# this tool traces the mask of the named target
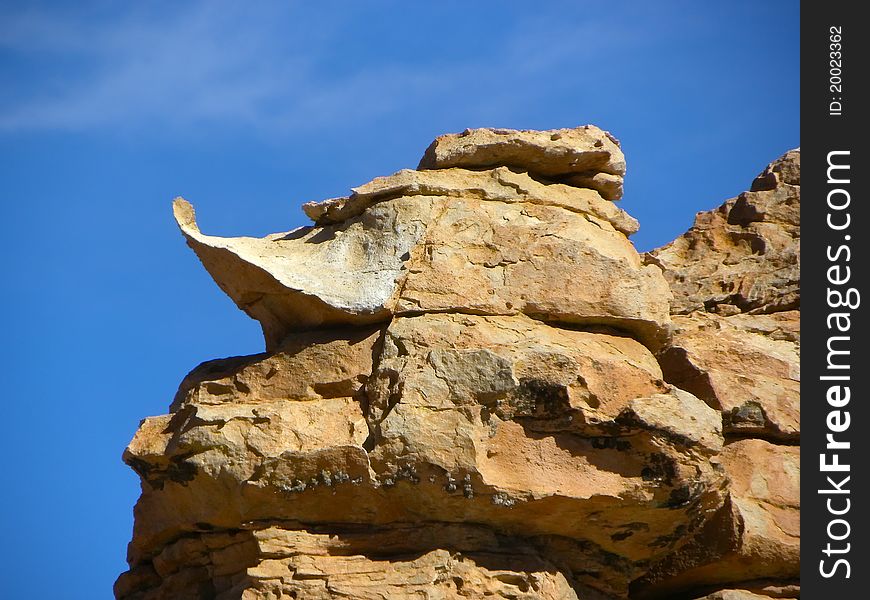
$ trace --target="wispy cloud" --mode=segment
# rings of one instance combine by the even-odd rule
[[[19,65],[12,91],[0,96],[0,131],[55,130],[170,128],[225,123],[268,131],[283,131],[372,117],[402,107],[412,107],[427,97],[485,94],[547,70],[581,69],[614,54],[619,45],[638,38],[637,31],[606,30],[591,22],[581,28],[554,29],[552,23],[529,24],[524,36],[511,37],[511,32],[488,32],[496,44],[491,53],[422,66],[401,58],[401,52],[371,56],[354,68],[344,66],[334,47],[350,29],[362,26],[350,10],[313,19],[310,14],[284,3],[261,2],[243,7],[239,3],[204,2],[189,4],[173,3],[149,10],[139,5],[120,13],[94,11],[90,14],[29,11],[0,15],[0,49],[6,56],[5,64]],[[533,84],[514,88],[516,97],[533,93]],[[458,43],[445,35],[443,44]]]
[[[269,30],[269,14],[257,23],[226,6],[204,3],[182,11],[174,10],[161,15],[138,13],[104,17],[96,22],[49,14],[24,13],[6,18],[0,42],[11,56],[35,60],[36,70],[26,74],[25,88],[12,105],[3,107],[0,126],[5,129],[61,128],[78,129],[101,125],[162,122],[168,125],[227,118],[255,121],[270,110],[268,104],[280,97],[297,102],[311,86],[311,60],[301,53],[284,50],[276,61],[275,32]],[[66,65],[60,73],[52,61]]]

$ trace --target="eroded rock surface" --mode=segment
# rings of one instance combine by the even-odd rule
[[[721,311],[718,296],[689,298],[680,277],[693,278],[695,264],[641,259],[627,238],[638,225],[610,201],[620,195],[625,162],[615,138],[593,126],[544,132],[481,129],[437,138],[416,171],[404,170],[353,189],[351,196],[305,205],[316,226],[261,238],[213,238],[198,231],[190,204],[178,199],[173,208],[182,233],[221,288],[264,328],[267,353],[205,362],[185,377],[166,415],[145,418],[123,457],[143,480],[126,572],[116,582],[115,597],[132,600],[183,598],[477,598],[609,600],[679,595],[724,600],[796,596],[799,509],[797,445],[799,430],[797,394],[798,312],[770,290],[750,296],[762,304]],[[800,190],[796,164],[790,157],[773,164],[755,183],[768,215],[780,214],[783,184]],[[765,276],[779,269],[753,257],[741,263]],[[694,289],[703,292],[718,275],[710,271]],[[725,235],[709,229],[703,235],[712,240]]]
[[[778,446],[759,439],[744,439],[726,445],[719,457],[730,480],[729,499],[725,507],[684,547],[657,565],[635,585],[639,598],[666,598],[706,586],[743,584],[761,580],[779,581],[781,586],[793,587],[800,574],[800,459],[798,446]]]
[[[669,382],[693,393],[723,414],[723,426],[726,433],[735,437],[761,437],[786,443],[798,443],[800,435],[800,415],[799,310],[791,310],[767,314],[743,314],[723,316],[700,311],[685,315],[673,315],[674,331],[667,348],[660,355],[661,366]]]
[[[549,322],[583,325],[606,325],[630,332],[652,348],[662,343],[669,318],[669,289],[657,266],[644,265],[626,236],[637,230],[637,222],[594,190],[557,183],[543,183],[503,166],[478,171],[455,168],[425,171],[404,170],[356,188],[351,196],[305,205],[305,210],[319,225],[258,238],[220,238],[202,234],[197,227],[192,206],[182,199],[175,200],[175,216],[186,238],[212,276],[241,309],[260,322],[270,351],[291,332],[312,328],[385,322],[394,316],[432,312],[458,312],[488,315],[524,314]],[[595,147],[590,136],[607,140],[612,153],[619,149],[602,131],[579,128],[553,143],[558,150],[575,143]],[[489,146],[496,161],[499,149],[510,149],[514,137],[499,134]],[[547,146],[538,139],[534,146],[545,159]],[[577,156],[585,156],[585,146],[577,150]]]
[[[649,259],[662,267],[674,293],[672,313],[684,314],[701,309],[725,315],[743,312],[768,313],[799,308],[800,258],[800,150],[796,149],[788,152],[769,166],[755,179],[750,190],[728,200],[716,209],[698,213],[691,229],[671,243],[650,253]]]
[[[734,589],[718,590],[695,600],[769,600],[773,599],[792,600],[799,598],[799,586],[781,586],[773,585],[756,589]]]
[[[800,150],[791,150],[767,167],[753,182],[751,189],[711,212],[699,213],[694,226],[676,241],[647,255],[650,261],[662,266],[674,293],[672,335],[658,354],[665,381],[695,394],[721,413],[726,444],[719,458],[730,480],[726,505],[689,544],[657,564],[631,587],[638,598],[666,598],[696,589],[722,588],[706,597],[721,599],[799,597],[800,496],[799,492],[800,388],[800,301],[799,284]]]
[[[353,189],[349,197],[305,204],[303,208],[307,215],[319,225],[341,222],[362,213],[374,203],[399,197],[422,196],[433,196],[475,199],[509,203],[527,203],[558,207],[582,214],[588,214],[608,222],[619,231],[627,235],[638,232],[638,222],[632,217],[597,192],[585,185],[577,186],[554,183],[542,183],[525,172],[516,172],[506,167],[477,171],[455,168],[421,171],[405,169],[387,177],[379,177],[366,184]]]
[[[291,334],[275,354],[205,363],[184,380],[170,415],[146,419],[124,456],[143,478],[143,494],[136,508],[137,527],[130,557],[134,563],[149,563],[157,550],[208,525],[210,531],[237,532],[252,522],[303,522],[341,533],[346,527],[474,523],[491,532],[528,541],[543,559],[576,566],[575,580],[614,594],[625,593],[626,573],[637,572],[637,563],[663,557],[723,504],[724,474],[710,461],[722,446],[719,414],[693,395],[666,385],[653,355],[640,343],[624,336],[552,327],[529,318],[433,314],[397,318],[384,328]],[[456,550],[444,545],[419,550]]]
[[[754,181],[751,189],[712,211],[699,213],[694,226],[672,243],[648,254],[647,260],[661,266],[673,290],[673,332],[659,356],[666,380],[695,394],[723,413],[725,434],[735,437],[758,437],[782,443],[798,443],[800,431],[799,391],[800,307],[800,233],[800,150],[791,150],[767,167]]]
[[[577,128],[542,131],[520,131],[508,129],[470,129],[458,134],[441,135],[428,147],[417,169],[443,169],[453,167],[480,169],[502,165],[552,179],[565,179],[576,185],[597,190],[608,200],[618,200],[622,194],[622,179],[626,170],[625,159],[617,139],[609,133],[591,125]]]

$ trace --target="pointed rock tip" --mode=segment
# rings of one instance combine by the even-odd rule
[[[179,196],[174,199],[172,205],[174,218],[180,229],[184,232],[191,231],[200,232],[196,222],[195,210],[191,203]]]

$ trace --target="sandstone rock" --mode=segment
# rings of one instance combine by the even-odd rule
[[[731,482],[728,502],[720,515],[710,521],[692,542],[651,569],[650,573],[633,585],[633,598],[666,598],[680,592],[713,584],[728,584],[732,587],[741,582],[765,579],[786,582],[798,580],[800,572],[800,446],[778,446],[762,440],[749,439],[727,444],[719,458]]]
[[[218,284],[248,316],[260,321],[269,351],[277,346],[289,331],[341,325],[361,325],[389,320],[389,306],[404,270],[405,257],[424,235],[432,208],[431,203],[404,202],[381,205],[345,226],[322,229],[303,228],[262,238],[222,238],[203,235],[197,227],[192,206],[179,197],[173,206],[176,219],[189,244]]]
[[[642,261],[627,238],[638,224],[609,201],[620,196],[625,163],[615,138],[595,127],[543,132],[480,129],[441,137],[428,149],[419,171],[404,170],[360,186],[348,197],[305,205],[317,225],[261,238],[217,238],[199,232],[191,205],[178,198],[173,208],[182,233],[221,288],[264,329],[266,353],[205,362],[184,378],[167,415],[145,418],[123,457],[143,480],[126,572],[116,581],[115,597],[126,600],[277,598],[471,598],[608,600],[675,597],[739,600],[799,597],[799,446],[799,430],[799,312],[797,283],[799,153],[789,153],[758,176],[751,191],[700,218],[686,235]]]
[[[674,292],[672,335],[658,355],[667,381],[696,395],[723,413],[725,435],[736,437],[759,437],[784,443],[799,442],[799,338],[800,322],[799,303],[799,150],[793,150],[768,166],[752,185],[753,190],[727,202],[716,211],[699,214],[694,227],[676,241],[650,254],[649,259],[665,268],[665,274]],[[742,242],[755,239],[748,247]]]
[[[284,502],[280,495],[259,499],[251,490],[267,479],[275,491],[292,494],[294,490],[341,484],[356,485],[371,478],[366,451],[362,447],[370,432],[363,412],[364,386],[373,368],[373,357],[380,347],[381,330],[363,328],[321,332],[302,332],[289,337],[275,354],[211,361],[200,366],[185,378],[172,406],[173,414],[145,419],[123,457],[143,479],[143,494],[136,508],[135,542],[129,547],[132,562],[199,522],[212,523],[214,528],[235,529],[242,523],[240,503],[250,502],[255,518],[263,518],[274,503]]]
[[[764,596],[744,590],[738,590],[722,590],[709,594],[697,599],[698,600],[769,600],[770,596]]]
[[[379,177],[368,183],[353,189],[351,196],[318,202],[310,202],[302,206],[307,215],[319,225],[338,223],[361,214],[374,203],[399,197],[422,196],[453,197],[511,203],[526,203],[560,207],[578,213],[587,214],[610,223],[614,228],[628,236],[638,231],[638,222],[611,202],[606,201],[593,188],[592,183],[606,188],[615,176],[598,173],[588,185],[567,185],[556,183],[544,183],[531,178],[527,173],[517,173],[504,166],[492,170],[474,171],[457,168],[424,171],[402,170],[388,177]],[[568,181],[580,182],[578,176]]]
[[[759,437],[787,443],[799,442],[800,432],[800,365],[798,333],[800,316],[799,311],[787,311],[764,315],[741,314],[725,317],[703,312],[674,316],[674,333],[659,358],[667,381],[694,394],[723,413],[725,433],[729,435]]]
[[[620,177],[625,175],[625,159],[617,140],[607,132],[591,125],[576,128],[537,131],[502,129],[470,129],[458,134],[448,134],[440,136],[428,147],[417,169],[441,169],[453,167],[474,168],[488,168],[496,166],[507,166],[539,175],[551,177],[578,175],[593,177],[597,173],[604,173]]]
[[[800,147],[787,152],[781,157],[769,165],[765,169],[753,182],[751,189],[753,191],[775,190],[780,184],[786,184],[796,186],[800,186]]]
[[[236,402],[241,394],[253,402],[265,402],[293,400],[305,401],[335,398],[362,398],[368,375],[372,372],[374,356],[380,351],[381,326],[319,330],[297,333],[287,338],[273,353],[211,361],[201,364],[182,381],[170,410],[177,411],[189,405],[217,405]]]
[[[669,290],[657,267],[642,265],[634,249],[624,236],[604,223],[556,207],[529,205],[523,207],[487,202],[450,201],[446,203],[438,220],[430,229],[427,239],[412,251],[408,272],[396,304],[396,314],[452,311],[499,315],[523,313],[548,322],[582,325],[607,325],[627,331],[651,347],[657,347],[668,323],[667,305]]]
[[[535,547],[521,541],[498,536],[476,526],[405,524],[386,530],[364,531],[347,528],[337,533],[297,523],[295,530],[263,524],[261,529],[245,529],[230,533],[205,533],[196,537],[181,539],[165,547],[150,566],[124,575],[115,586],[116,596],[140,600],[171,599],[190,596],[190,590],[197,590],[200,597],[229,598],[296,598],[327,599],[339,597],[365,600],[436,598],[450,599],[479,598],[578,600],[578,594],[555,565],[540,557]],[[582,599],[601,599],[600,594],[583,590]],[[456,548],[448,552],[436,546],[447,543]],[[424,544],[412,542],[418,537]]]
[[[344,222],[262,238],[219,238],[201,234],[195,223],[191,206],[179,198],[175,203],[176,218],[190,245],[223,290],[249,315],[261,322],[268,349],[274,349],[291,330],[385,322],[394,314],[454,311],[498,315],[524,313],[547,321],[609,325],[634,333],[650,346],[660,344],[668,319],[668,286],[657,267],[643,265],[631,243],[606,220],[578,211],[585,197],[591,207],[605,204],[592,195],[553,185],[574,201],[574,209],[523,201],[495,202],[466,197],[438,196],[403,196],[375,203]]]
[[[387,330],[382,355],[370,386],[370,426],[374,433],[371,456],[375,470],[400,473],[401,465],[410,465],[422,480],[432,473],[448,479],[447,488],[471,498],[490,495],[517,517],[531,510],[538,500],[554,505],[523,528],[590,539],[607,550],[637,559],[650,553],[650,547],[688,521],[699,506],[718,506],[719,475],[700,457],[714,455],[721,445],[719,417],[691,394],[664,388],[657,365],[646,348],[632,340],[601,334],[558,329],[518,319],[446,315],[429,315],[395,321]],[[626,532],[620,519],[635,503],[648,507],[643,512],[655,521]],[[597,521],[596,532],[583,531],[584,514]],[[560,520],[558,505],[571,512]]]
[[[167,544],[202,531],[236,531],[256,522],[305,522],[339,530],[351,526],[387,527],[397,523],[475,523],[491,532],[527,540],[545,560],[576,566],[576,582],[619,596],[639,566],[679,547],[722,503],[723,476],[709,461],[721,447],[720,418],[695,396],[666,386],[652,353],[635,340],[606,333],[556,328],[521,316],[503,317],[432,314],[396,319],[380,334],[364,328],[345,340],[346,330],[292,334],[277,353],[207,363],[185,378],[170,415],[146,419],[124,456],[143,478],[143,494],[136,508],[136,527],[129,557],[132,565],[148,566]],[[324,372],[308,368],[324,359]],[[430,568],[416,563],[407,569]]]
[[[800,594],[795,584],[799,577],[799,447],[779,444],[797,444],[800,438],[799,362],[800,338],[799,288],[800,152],[794,149],[773,163],[753,182],[752,189],[713,211],[699,214],[692,229],[672,243],[649,254],[649,261],[662,266],[674,293],[672,334],[658,355],[666,382],[691,392],[722,413],[724,434],[729,441],[719,458],[730,480],[728,501],[717,517],[711,519],[693,541],[652,567],[649,573],[632,584],[634,598],[665,598],[705,589],[713,591],[706,598],[794,598]]]
[[[706,310],[726,315],[741,312],[766,313],[799,308],[800,258],[800,221],[799,150],[792,150],[770,165],[755,181],[753,189],[727,201],[717,209],[699,213],[692,228],[673,242],[648,254],[646,259],[662,267],[674,294],[672,312],[682,314],[697,310]]]

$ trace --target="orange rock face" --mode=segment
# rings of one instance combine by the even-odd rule
[[[694,227],[674,242],[649,254],[646,259],[662,267],[675,295],[672,304],[674,330],[658,356],[666,381],[691,392],[721,413],[726,444],[719,459],[730,481],[726,506],[689,544],[654,566],[631,587],[638,598],[656,598],[719,587],[709,598],[798,597],[799,584],[800,494],[800,403],[799,392],[800,312],[799,308],[800,150],[791,150],[767,167],[754,181],[751,189],[712,211],[698,214]]]
[[[542,132],[482,129],[439,138],[427,151],[419,171],[403,171],[356,188],[349,197],[305,205],[316,226],[260,239],[211,237],[198,232],[190,205],[177,200],[175,215],[188,242],[224,291],[264,328],[267,353],[203,363],[184,379],[167,415],[146,418],[123,456],[143,480],[126,572],[115,583],[117,599],[222,598],[434,598],[591,599],[701,597],[728,599],[786,597],[798,590],[798,316],[788,236],[799,187],[797,154],[791,152],[762,174],[745,200],[733,202],[666,248],[641,258],[628,240],[637,222],[615,206],[626,167],[618,143],[609,133],[590,127]],[[761,236],[772,250],[767,256],[746,240]],[[724,254],[732,270],[698,263],[721,261]],[[712,293],[733,284],[735,295]]]

